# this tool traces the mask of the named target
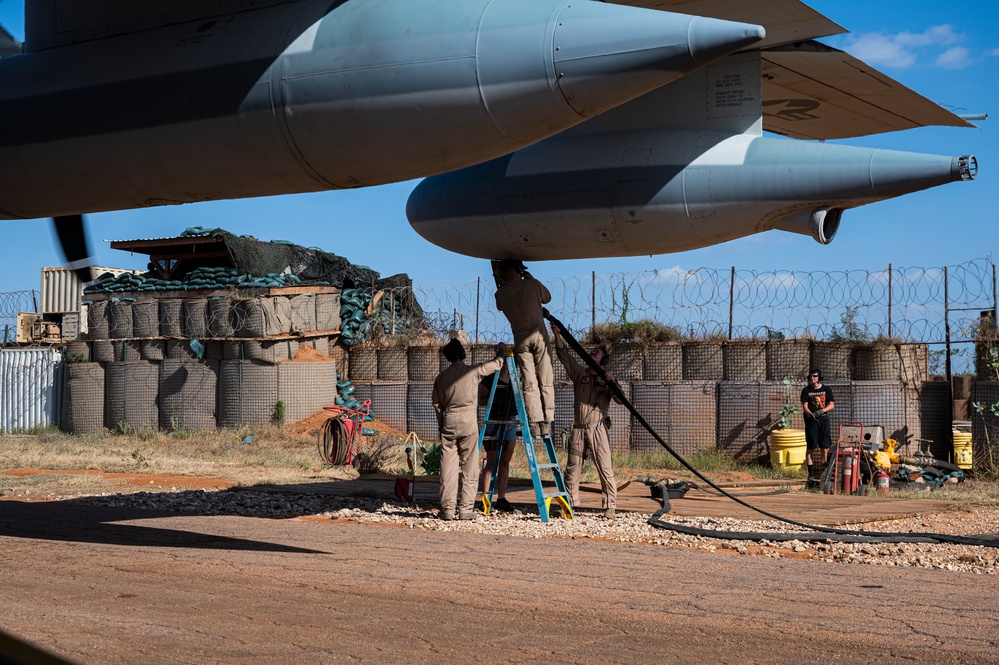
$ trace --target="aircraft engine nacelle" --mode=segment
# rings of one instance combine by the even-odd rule
[[[974,157],[935,156],[711,131],[657,130],[605,135],[561,136],[489,163],[425,179],[412,193],[406,210],[413,228],[424,238],[444,248],[474,257],[540,260],[662,254],[694,249],[773,229],[810,235],[822,245],[831,242],[837,233],[844,210],[954,181],[973,179],[978,168]]]
[[[475,164],[524,147],[679,78],[698,67],[760,40],[766,34],[760,26],[598,2],[562,0],[298,0],[206,20],[175,24],[32,52],[30,37],[26,53],[0,60],[0,206],[0,219],[42,217],[178,203],[359,187],[406,180]]]

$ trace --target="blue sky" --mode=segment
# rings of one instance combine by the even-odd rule
[[[699,250],[663,256],[536,263],[530,267],[542,279],[654,269],[736,268],[759,270],[809,270],[882,269],[888,266],[944,266],[989,256],[999,258],[999,175],[999,35],[999,3],[913,2],[906,0],[813,0],[807,3],[849,30],[852,34],[823,40],[854,55],[929,98],[960,113],[987,112],[995,118],[974,129],[930,128],[845,141],[849,144],[949,155],[976,154],[981,169],[976,182],[954,184],[846,212],[836,241],[824,247],[803,236],[775,231]],[[421,286],[467,282],[489,274],[486,262],[456,255],[428,244],[411,229],[405,217],[405,202],[416,181],[366,189],[202,204],[89,215],[89,226],[98,264],[143,269],[147,258],[109,249],[108,240],[174,236],[191,226],[221,227],[267,240],[280,239],[327,249],[387,275],[405,271]],[[48,223],[41,221],[0,221],[3,234],[1,292],[38,288],[40,268],[61,263]],[[23,0],[0,0],[0,23],[18,38],[23,38]]]

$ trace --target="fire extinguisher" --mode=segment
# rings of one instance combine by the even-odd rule
[[[852,492],[853,472],[853,458],[850,456],[844,456],[842,460],[841,471],[841,492],[844,494],[849,494]]]
[[[888,495],[889,492],[890,478],[889,474],[882,469],[879,469],[878,473],[875,474],[875,487],[878,492],[883,495]]]

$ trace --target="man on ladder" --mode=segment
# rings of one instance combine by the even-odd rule
[[[553,324],[557,356],[564,366],[574,388],[574,409],[572,434],[570,439],[566,472],[566,484],[572,506],[579,507],[579,482],[586,449],[590,451],[600,479],[604,517],[611,519],[615,518],[617,489],[612,463],[607,426],[609,405],[612,398],[619,401],[609,385],[598,377],[591,369],[585,368],[573,358],[561,336],[561,330]],[[602,367],[607,363],[610,354],[601,346],[589,352],[592,359]],[[606,376],[608,381],[613,381],[613,376],[607,371]]]
[[[551,294],[545,286],[528,272],[521,262],[513,259],[506,259],[493,264],[499,286],[495,295],[497,309],[505,315],[511,326],[514,340],[513,348],[521,379],[531,431],[534,436],[548,437],[550,424],[554,419],[554,398],[553,375],[543,315],[543,305],[551,302]]]

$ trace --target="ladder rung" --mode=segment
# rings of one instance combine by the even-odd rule
[[[542,469],[549,469],[559,467],[560,465],[556,463],[546,463],[544,464],[538,464],[536,465],[539,470]]]
[[[511,424],[520,425],[524,424],[518,420],[487,420],[489,419],[483,421],[484,424],[505,424],[509,425]]]
[[[557,492],[548,493],[544,493],[543,496],[547,498],[552,498],[560,496],[563,496],[568,497],[568,493],[566,492],[557,491]]]

